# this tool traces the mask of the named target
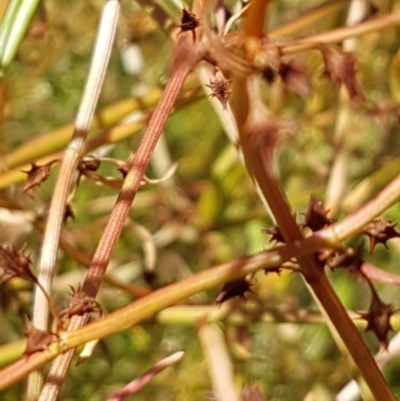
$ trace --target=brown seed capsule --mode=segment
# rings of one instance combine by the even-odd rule
[[[226,301],[234,297],[244,297],[244,295],[247,291],[251,291],[250,284],[245,278],[242,278],[226,283],[221,290],[216,299],[216,304],[221,304]]]
[[[196,35],[195,30],[200,24],[198,19],[195,15],[195,14],[185,9],[182,9],[182,15],[180,27],[182,32],[192,31],[194,42],[196,39]]]
[[[228,80],[222,77],[210,82],[211,83],[205,86],[209,87],[212,90],[211,97],[215,97],[220,101],[222,105],[224,110],[227,108],[227,104],[229,97],[232,93],[230,89],[230,80]]]

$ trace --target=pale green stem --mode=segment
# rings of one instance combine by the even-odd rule
[[[7,69],[10,65],[25,34],[40,0],[10,0],[7,8],[0,25],[0,82],[4,77]]]
[[[207,364],[210,378],[212,383],[213,395],[217,401],[240,401],[240,397],[234,383],[233,365],[226,345],[223,333],[216,324],[212,323],[199,324],[198,334],[203,351]]]

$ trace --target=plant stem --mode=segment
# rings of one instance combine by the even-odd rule
[[[60,233],[64,217],[65,208],[69,194],[73,175],[78,164],[86,139],[87,133],[91,123],[107,68],[115,35],[120,5],[119,0],[109,0],[104,7],[90,69],[82,99],[76,118],[73,136],[64,156],[51,204],[38,265],[38,281],[44,289],[47,294],[51,293],[52,281],[59,242]],[[48,306],[46,298],[41,290],[36,289],[32,317],[33,325],[38,329],[46,331],[48,324]],[[36,373],[28,377],[27,400],[36,400],[41,388],[42,380],[40,375]]]
[[[306,38],[295,41],[291,41],[290,44],[282,46],[281,50],[283,54],[287,55],[314,48],[321,45],[326,44],[338,43],[350,37],[358,36],[386,29],[400,25],[400,12],[398,12],[381,16],[353,26],[345,27],[319,34],[311,35]]]

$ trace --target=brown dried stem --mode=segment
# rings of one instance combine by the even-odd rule
[[[275,176],[273,168],[273,160],[278,132],[278,123],[276,119],[265,107],[258,92],[254,80],[239,78],[238,83],[234,89],[234,94],[236,101],[234,110],[236,114],[240,137],[240,141],[247,168],[260,189],[286,243],[290,244],[303,240],[304,236],[296,221],[292,211]],[[351,356],[350,360],[354,363],[361,376],[357,376],[367,399],[386,400],[395,400],[394,396],[362,338],[331,286],[323,270],[313,255],[297,257],[301,272],[311,292],[325,314],[332,332],[339,346],[344,352],[345,357]],[[245,23],[244,37],[252,39],[256,34],[251,30],[246,30]],[[302,40],[307,43],[311,43],[313,38]]]

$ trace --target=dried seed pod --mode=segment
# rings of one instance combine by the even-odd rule
[[[66,308],[60,312],[60,316],[63,321],[70,319],[74,315],[83,315],[83,314],[96,312],[100,315],[102,315],[103,311],[99,303],[93,298],[84,293],[80,286],[76,290],[71,286],[71,295],[68,301],[68,304]]]
[[[394,312],[393,305],[389,304],[386,304],[381,300],[372,284],[368,281],[372,293],[372,297],[370,306],[368,312],[360,313],[361,317],[367,321],[366,332],[371,331],[374,333],[378,340],[381,347],[387,349],[389,343],[388,336],[389,332],[393,330],[390,321],[390,319]]]
[[[227,108],[227,104],[229,97],[231,94],[230,85],[231,81],[226,79],[223,77],[219,78],[218,78],[206,85],[208,87],[212,90],[211,97],[215,97],[219,100],[222,105],[224,110]]]
[[[42,351],[46,349],[48,345],[54,341],[55,334],[35,328],[31,322],[26,318],[25,322],[27,329],[26,335],[27,339],[27,347],[24,353],[27,355],[30,355],[36,352]]]
[[[52,164],[59,162],[58,158],[57,160],[53,160],[46,164],[41,166],[37,165],[35,162],[31,163],[31,168],[27,171],[22,171],[28,175],[27,180],[23,188],[23,192],[26,192],[36,186],[38,186],[43,182],[49,177]]]
[[[215,301],[217,304],[221,304],[226,301],[234,297],[244,297],[244,295],[247,291],[251,291],[251,285],[245,278],[242,278],[226,283],[222,288]]]
[[[185,9],[182,9],[182,15],[180,27],[182,32],[192,31],[193,38],[194,42],[196,39],[196,35],[195,30],[200,24],[198,19],[195,14]]]
[[[328,218],[327,214],[330,210],[325,210],[322,203],[318,202],[314,195],[311,195],[310,201],[307,210],[305,214],[305,220],[304,225],[310,228],[314,232],[319,230],[332,223],[332,219]]]
[[[271,235],[270,242],[275,241],[279,243],[285,243],[285,240],[283,236],[280,231],[278,226],[274,226],[274,227],[264,229],[261,231],[265,234]]]
[[[337,46],[323,46],[321,49],[326,69],[325,74],[332,79],[332,81],[339,85],[344,85],[348,91],[349,95],[352,100],[363,100],[364,96],[362,91],[356,80],[355,60],[352,54],[348,52],[345,52]]]
[[[100,166],[101,162],[99,159],[92,156],[90,157],[86,157],[81,160],[78,166],[78,169],[81,170],[86,170],[93,171],[93,172],[97,171]]]
[[[380,218],[372,220],[363,230],[363,233],[369,236],[370,242],[370,253],[372,253],[375,247],[379,243],[383,244],[387,248],[386,242],[393,238],[400,237],[400,233],[394,228],[396,224],[389,220]]]
[[[26,279],[36,283],[37,281],[36,276],[31,272],[30,267],[31,261],[30,256],[25,254],[25,249],[16,250],[9,245],[4,247],[0,245],[0,284],[4,283],[14,277],[18,277]]]
[[[360,245],[357,249],[347,248],[341,251],[338,255],[328,259],[325,263],[332,268],[339,267],[346,268],[349,272],[354,273],[360,272],[360,269],[364,262],[361,254],[362,246]]]

